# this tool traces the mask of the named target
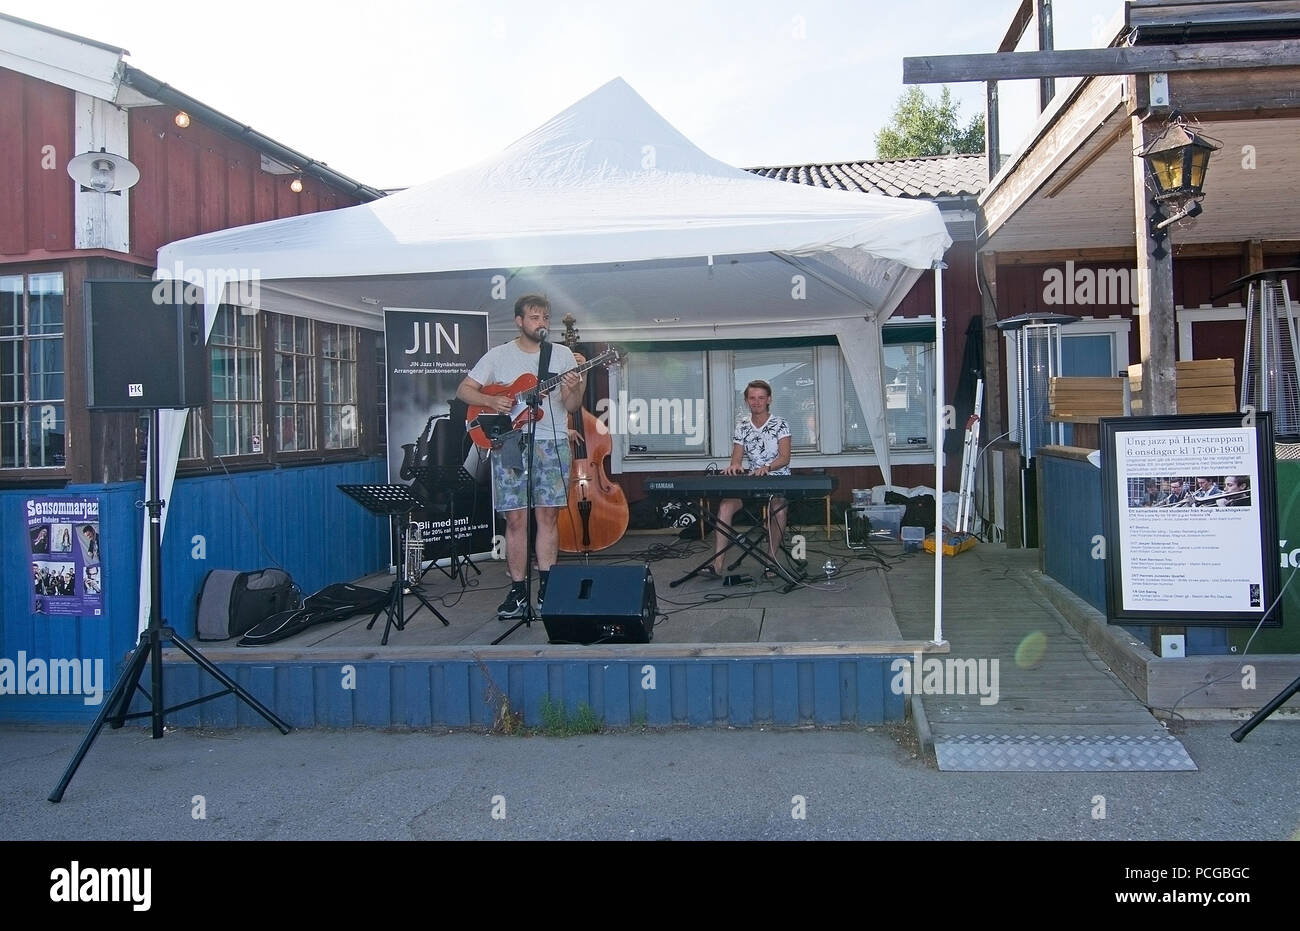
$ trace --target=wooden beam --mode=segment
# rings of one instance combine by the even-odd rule
[[[1204,124],[1208,112],[1233,113],[1233,119],[1248,118],[1258,112],[1283,112],[1292,118],[1300,108],[1300,97],[1295,90],[1300,84],[1300,67],[1280,67],[1262,71],[1235,67],[1214,72],[1192,71],[1169,75],[1169,84],[1171,105],[1196,116]]]
[[[996,50],[1000,53],[1013,52],[1023,35],[1033,17],[1033,0],[1021,0],[1020,5],[1012,19],[1007,32]]]
[[[1146,46],[1116,48],[904,57],[903,84],[949,83],[997,80],[1014,80],[1056,77],[1141,74],[1147,73],[1300,66],[1300,38],[1270,41],[1222,42],[1187,45]]]
[[[1191,2],[1131,3],[1126,5],[1127,26],[1138,29],[1166,26],[1201,25],[1222,28],[1228,24],[1282,22],[1300,17],[1300,2],[1296,0],[1229,0],[1191,0]]]
[[[1264,270],[1264,256],[1261,240],[1253,239],[1247,242],[1245,248],[1245,253],[1247,261],[1247,274],[1256,274]]]
[[[1066,261],[1085,262],[1134,262],[1136,258],[1136,250],[1133,246],[1077,249],[1062,249],[1025,252],[996,252],[998,264],[1003,266],[1060,264]]]

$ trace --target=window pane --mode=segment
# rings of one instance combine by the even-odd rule
[[[888,441],[891,448],[914,449],[933,448],[932,402],[933,388],[933,343],[906,343],[883,347],[885,401]],[[844,448],[870,449],[872,445],[867,423],[848,369],[848,362],[841,357],[844,407]]]
[[[1073,336],[1062,334],[1061,345],[1061,365],[1060,374],[1066,376],[1087,376],[1114,377],[1116,373],[1113,352],[1112,335],[1108,333]]]
[[[14,340],[10,341],[0,341],[0,402],[20,402],[26,398],[23,386],[24,360],[23,346],[21,341]]]
[[[745,386],[752,380],[764,380],[772,386],[771,413],[789,422],[793,449],[814,450],[817,443],[817,415],[814,352],[812,348],[779,349],[739,351],[734,353],[734,392],[733,403],[736,422],[750,414],[744,399]]]
[[[29,454],[29,468],[63,466],[65,461],[64,453],[65,437],[64,408],[62,404],[44,404],[29,407],[28,435],[31,443]]]
[[[22,335],[22,303],[23,281],[22,276],[2,276],[0,280],[0,338],[18,336]]]
[[[218,312],[211,341],[213,416],[213,456],[247,455],[261,452],[262,418],[260,371],[260,339],[256,316],[243,314],[230,307],[221,307]]]
[[[12,407],[2,407],[0,411],[0,468],[15,468],[23,465],[19,457],[22,440],[22,424],[19,418],[22,408]]]
[[[325,406],[326,448],[350,448],[358,445],[357,412],[355,405]]]
[[[28,277],[29,293],[29,318],[28,335],[63,334],[63,285],[61,273],[32,274]]]
[[[29,400],[63,400],[63,339],[42,338],[30,341],[30,359]]]
[[[707,454],[706,355],[702,351],[634,353],[629,357],[625,368],[628,384],[625,409],[622,403],[610,406],[609,425],[611,432],[624,432],[628,435],[629,455],[652,454]]]

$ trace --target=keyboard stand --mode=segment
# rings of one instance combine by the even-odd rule
[[[739,547],[742,551],[725,571],[730,572],[738,567],[747,555],[758,561],[764,570],[771,570],[787,581],[781,592],[788,593],[797,587],[801,582],[768,553],[765,544],[769,536],[766,508],[760,520],[756,521],[757,526],[751,531],[739,532],[735,527],[720,520],[708,508],[702,511],[702,524],[708,524],[708,529],[721,533],[729,542],[722,552],[724,554],[733,547]],[[718,553],[711,553],[706,560],[684,575],[670,583],[670,588],[674,588],[699,574],[716,560]],[[742,507],[738,513],[746,513],[754,517],[742,500]]]

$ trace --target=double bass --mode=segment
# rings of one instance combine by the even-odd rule
[[[629,523],[629,509],[623,490],[609,479],[604,467],[604,461],[612,452],[612,440],[608,431],[600,429],[597,417],[584,407],[570,415],[569,429],[573,451],[568,493],[568,506],[557,518],[558,545],[561,552],[582,553],[606,549],[623,537]],[[567,313],[563,320],[565,327],[564,344],[572,350],[578,341],[575,317]],[[583,357],[575,352],[579,365],[584,363]]]

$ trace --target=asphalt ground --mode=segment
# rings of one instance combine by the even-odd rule
[[[921,753],[908,727],[831,729],[638,730],[564,737],[369,730],[298,730],[286,736],[268,729],[174,730],[155,742],[144,729],[103,730],[58,805],[47,801],[85,732],[79,728],[0,728],[0,835],[9,840],[583,840],[606,839],[739,840],[1300,840],[1300,723],[1267,720],[1239,744],[1229,739],[1230,723],[1188,723],[1178,733],[1200,771],[1187,773],[941,773]]]

